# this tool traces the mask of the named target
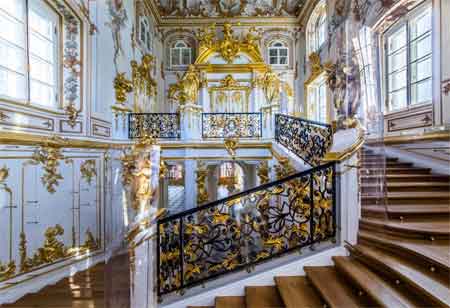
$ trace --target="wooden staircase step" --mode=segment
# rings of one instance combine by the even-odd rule
[[[435,266],[450,270],[450,260],[449,241],[432,241],[420,239],[411,239],[402,237],[392,236],[387,234],[370,232],[360,230],[358,233],[358,242],[364,241],[375,245],[380,248],[390,249],[392,251],[402,252],[403,253],[411,256],[411,258],[418,258]]]
[[[216,308],[213,306],[187,306],[187,308]]]
[[[246,308],[285,308],[283,301],[276,286],[245,286],[245,300]]]
[[[405,260],[397,256],[388,253],[382,250],[364,245],[359,244],[353,247],[352,252],[358,255],[358,260],[360,256],[362,262],[373,269],[385,272],[393,278],[391,279],[397,279],[401,283],[405,283],[413,288],[420,296],[432,301],[435,305],[450,306],[450,291],[448,287],[448,282],[446,286],[438,280],[431,277],[432,272],[424,273],[419,266],[410,261]]]
[[[410,205],[417,204],[415,205],[434,204],[443,204],[448,205],[450,202],[450,193],[442,191],[416,192],[410,191],[412,192],[390,192],[386,193],[386,196],[388,204],[393,206],[398,204],[399,205]],[[380,198],[380,194],[370,194],[361,194],[361,201],[362,205],[366,205],[377,204]]]
[[[246,308],[245,303],[245,297],[243,296],[217,296],[215,299],[215,308]]]
[[[277,287],[286,308],[309,308],[324,307],[324,302],[320,296],[305,276],[279,276],[274,278]]]
[[[334,266],[324,266],[312,267],[306,266],[304,270],[308,278],[322,297],[328,306],[339,308],[355,308],[363,306],[362,303],[362,298],[358,297],[358,295],[339,274],[336,270]]]
[[[333,257],[337,270],[345,275],[379,305],[383,307],[394,307],[398,308],[403,307],[416,307],[417,302],[412,301],[389,284],[369,269],[366,266],[350,257]]]
[[[405,162],[400,162],[396,161],[392,162],[384,162],[380,160],[380,161],[375,162],[375,161],[370,162],[372,161],[366,162],[367,161],[362,161],[361,165],[366,168],[379,168],[381,164],[387,167],[397,167],[401,168],[412,167],[413,165],[413,163]]]
[[[393,182],[406,182],[431,181],[450,182],[450,177],[445,175],[429,174],[385,174],[386,181]],[[379,181],[381,177],[377,175],[361,175],[360,177],[363,182]]]
[[[367,173],[374,174],[372,173],[378,174],[376,173],[397,174],[429,174],[431,170],[428,168],[407,167],[406,168],[390,167],[382,168],[378,167],[374,168],[368,168],[366,167],[361,170],[362,174]]]
[[[389,234],[400,235],[404,237],[428,239],[434,240],[435,239],[448,239],[450,236],[450,221],[446,220],[427,221],[395,222],[372,218],[362,218],[360,221],[360,228],[364,230],[375,230],[380,232],[383,231],[389,233]]]
[[[388,192],[406,192],[406,191],[410,192],[415,191],[415,192],[422,191],[450,191],[450,182],[428,182],[430,181],[424,182],[390,182],[388,181],[385,186]],[[374,183],[365,183],[361,185],[361,191],[371,193],[369,192],[378,191],[381,189],[380,184]]]
[[[428,217],[433,217],[433,215],[450,215],[450,204],[425,204],[423,205],[389,205],[385,206],[375,205],[362,205],[362,213],[367,215],[374,214],[382,214],[386,213],[392,218],[397,218],[401,217],[405,218],[413,216],[424,215]]]

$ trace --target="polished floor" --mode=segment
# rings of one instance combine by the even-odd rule
[[[13,304],[4,305],[0,305],[0,307],[11,308],[112,308],[129,308],[129,271],[128,256],[117,257],[107,263],[101,263],[85,271],[78,273],[71,277],[64,279],[53,285],[48,286],[35,294],[29,294]]]

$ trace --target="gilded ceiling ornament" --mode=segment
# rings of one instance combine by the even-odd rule
[[[199,162],[197,168],[196,174],[197,192],[197,205],[201,205],[209,201],[209,197],[206,186],[206,181],[208,173],[208,171],[205,165]]]
[[[80,171],[83,179],[88,183],[91,184],[92,178],[93,178],[97,175],[96,166],[96,162],[94,159],[90,159],[83,162],[80,167]]]
[[[64,108],[65,112],[68,116],[68,121],[69,125],[73,128],[76,124],[76,121],[80,112],[80,110],[78,110],[73,102],[71,102]]]
[[[64,158],[60,151],[60,148],[54,146],[46,145],[42,146],[35,151],[32,156],[32,162],[35,164],[41,164],[44,170],[44,174],[40,177],[43,184],[46,188],[49,193],[53,193],[56,191],[55,186],[58,186],[60,180],[64,179],[59,172],[58,168],[59,166],[59,160],[64,159]]]

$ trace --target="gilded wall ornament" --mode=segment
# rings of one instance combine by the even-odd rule
[[[43,264],[52,263],[58,260],[67,256],[65,247],[63,242],[57,238],[64,234],[64,230],[61,225],[57,224],[53,227],[48,227],[44,234],[45,240],[43,246],[39,248],[32,258],[33,262],[33,266],[38,266]]]
[[[233,158],[236,156],[236,150],[238,146],[238,139],[234,138],[227,138],[224,140],[224,144],[227,151]]]
[[[6,165],[1,168],[0,169],[0,183],[4,182],[8,177],[9,175],[9,169]]]
[[[276,177],[278,180],[293,174],[296,173],[296,169],[292,166],[288,158],[286,157],[280,157],[282,158],[278,159],[278,163],[279,164],[275,165],[275,169]]]
[[[19,249],[20,267],[19,269],[20,273],[26,272],[30,270],[33,267],[31,259],[27,257],[27,245],[26,234],[23,232],[20,233]]]
[[[281,93],[281,87],[282,83],[277,74],[274,72],[269,68],[267,72],[265,74],[262,81],[263,90],[267,101],[271,104],[279,101]]]
[[[99,244],[98,244],[89,228],[88,228],[85,233],[86,237],[85,241],[82,247],[85,249],[92,251],[96,250],[99,248]]]
[[[32,158],[32,162],[35,164],[41,164],[44,170],[44,174],[40,177],[43,184],[46,188],[49,193],[53,193],[56,191],[56,187],[63,178],[59,172],[59,160],[64,158],[60,151],[60,148],[47,145],[39,148],[33,153]]]
[[[96,162],[94,159],[90,159],[83,162],[80,167],[80,172],[82,176],[83,179],[89,184],[91,184],[92,179],[97,176],[96,166]]]
[[[134,94],[134,112],[143,112],[148,111],[149,108],[146,108],[145,104],[149,104],[146,98],[151,98],[157,96],[157,84],[156,80],[152,77],[152,73],[154,69],[154,56],[148,54],[144,54],[139,65],[137,61],[133,60],[130,62],[132,70],[132,86]],[[146,102],[141,102],[142,98],[140,98],[141,95]]]
[[[72,102],[66,106],[64,110],[68,117],[68,121],[69,125],[73,128],[76,124],[76,121],[80,112],[76,107],[74,103]]]
[[[0,281],[6,280],[14,276],[16,271],[16,265],[14,261],[10,261],[9,263],[3,264],[0,261]]]

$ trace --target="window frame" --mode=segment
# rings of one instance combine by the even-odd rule
[[[63,18],[58,10],[46,1],[44,1],[34,4],[29,3],[37,0],[23,0],[23,19],[22,23],[25,31],[22,33],[24,37],[24,44],[23,49],[25,61],[23,62],[25,67],[24,73],[26,98],[22,99],[5,94],[0,94],[0,101],[32,107],[51,112],[61,111],[63,107],[63,72],[61,63],[63,57],[62,53],[63,49]],[[31,35],[30,22],[30,11],[32,5],[38,5],[38,10],[46,15],[50,12],[55,15],[55,23],[52,36],[55,40],[53,44],[53,59],[54,63],[45,62],[51,65],[54,69],[53,76],[55,84],[53,85],[38,81],[37,82],[53,87],[55,96],[53,105],[33,101],[31,95],[31,85],[32,81],[31,72],[31,61],[32,53],[30,49],[30,39]],[[7,11],[0,9],[0,13],[5,15],[10,18],[18,19],[14,16],[10,15]],[[5,70],[16,73],[16,71],[4,66]],[[15,44],[4,39],[0,38],[8,44]],[[47,6],[43,9],[41,5]]]
[[[315,78],[306,85],[306,90],[307,106],[306,115],[308,119],[315,121],[326,123],[330,123],[329,106],[329,89],[327,85],[327,72],[323,72],[318,74]],[[321,106],[320,101],[317,105],[317,100],[312,102],[311,98],[311,94],[313,90],[316,96],[320,91],[320,87],[324,87],[324,97],[325,119],[320,119],[320,114]],[[311,106],[316,103],[316,114],[311,114]],[[319,118],[314,117],[318,114]]]
[[[431,1],[426,1],[419,5],[405,15],[395,21],[393,25],[382,34],[382,76],[384,104],[385,110],[384,114],[395,113],[420,107],[433,104],[433,64],[434,60],[433,45],[433,13]],[[431,81],[431,96],[429,100],[417,103],[413,103],[412,96],[412,86],[427,81]],[[430,12],[430,29],[411,40],[411,24],[413,20],[417,19],[426,14]],[[429,77],[412,82],[412,67],[414,64],[429,59],[431,60],[431,73]],[[423,56],[412,60],[411,53],[411,43],[418,42],[429,37],[431,42],[430,52]],[[389,42],[389,38],[396,34],[403,27],[405,27],[406,37],[406,45],[397,49],[390,53],[388,49]],[[406,49],[406,67],[389,72],[389,67],[390,63],[389,58],[397,53],[402,49]],[[394,73],[403,71],[401,70],[406,70],[406,86],[390,92],[389,80],[389,76]],[[389,95],[406,88],[406,105],[399,108],[393,109],[390,103]]]
[[[268,61],[269,65],[277,67],[282,67],[289,66],[289,48],[285,42],[279,40],[275,40],[269,44],[268,51]],[[286,63],[280,63],[280,61],[282,57],[286,57]],[[286,50],[286,56],[282,56],[280,53],[281,50]],[[276,52],[276,56],[271,56],[271,53],[270,55],[271,50],[275,50]],[[271,63],[271,58],[275,58],[277,63]],[[275,46],[276,44],[280,44],[282,46]]]
[[[328,23],[327,4],[325,0],[320,0],[316,5],[311,13],[310,17],[307,23],[306,30],[306,41],[307,53],[308,55],[312,53],[320,51],[323,46],[327,42],[328,38],[327,35],[324,36],[323,41],[319,42],[320,31],[322,26],[325,28],[326,32],[325,34],[328,34]],[[319,23],[322,19],[323,16],[323,22]]]
[[[192,64],[192,48],[183,40],[176,40],[172,45],[169,52],[170,63],[170,67],[173,68],[185,68]],[[189,52],[189,60],[187,64],[182,63],[183,59],[183,50],[188,50]],[[173,57],[173,52],[174,50],[178,50],[177,51],[179,58],[179,59],[182,64],[174,64]],[[185,46],[181,47],[177,47],[177,46],[180,42],[181,43]]]

